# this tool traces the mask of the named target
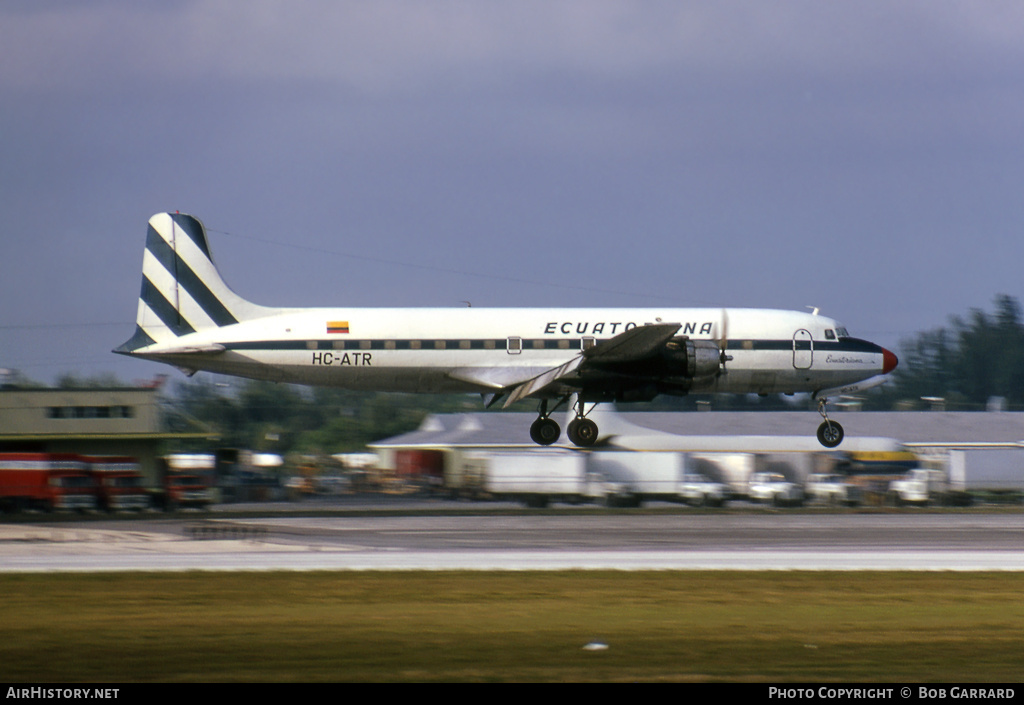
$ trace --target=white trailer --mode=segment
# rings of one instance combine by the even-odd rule
[[[592,483],[588,479],[586,455],[578,451],[554,448],[540,448],[517,452],[483,451],[464,454],[461,462],[464,468],[462,476],[485,496],[522,502],[528,506],[542,508],[555,501],[577,503],[595,498],[603,491],[600,481]]]
[[[691,470],[687,454],[676,452],[653,452],[639,453],[627,451],[601,451],[588,454],[588,468],[592,476],[597,474],[603,482],[605,503],[614,506],[637,506],[645,500],[656,500],[687,503],[693,505],[721,506],[728,499],[728,491],[725,486]]]

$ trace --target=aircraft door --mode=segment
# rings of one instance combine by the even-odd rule
[[[795,332],[793,340],[793,365],[795,369],[810,369],[813,362],[813,338],[810,332],[805,329],[800,329]]]

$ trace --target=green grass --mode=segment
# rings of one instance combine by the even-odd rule
[[[1017,681],[1024,672],[1024,576],[1014,573],[610,572],[320,572],[316,573],[215,573],[0,575],[0,680],[9,682],[288,681]],[[592,652],[581,648],[592,640],[608,644],[608,650]]]

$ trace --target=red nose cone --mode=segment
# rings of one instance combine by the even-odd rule
[[[896,368],[898,364],[898,359],[896,355],[890,351],[883,348],[883,374],[887,374]]]

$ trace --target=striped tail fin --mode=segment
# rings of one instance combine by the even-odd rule
[[[199,331],[232,325],[245,319],[265,315],[267,310],[238,297],[224,282],[214,264],[203,224],[193,216],[177,213],[159,213],[150,219],[143,261],[141,290],[138,307],[136,332],[131,339],[113,351],[126,354],[157,344],[162,345]]]

